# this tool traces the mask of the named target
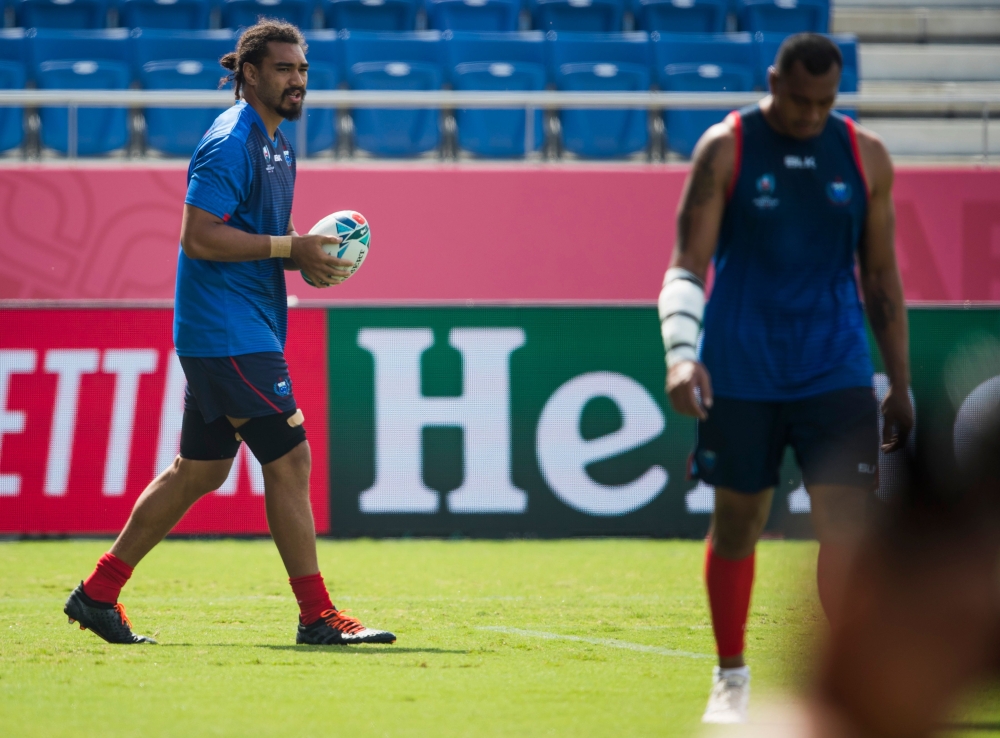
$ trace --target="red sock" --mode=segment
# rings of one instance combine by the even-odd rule
[[[736,561],[722,558],[714,553],[710,540],[707,547],[705,571],[713,628],[717,644],[718,655],[722,658],[738,657],[744,650],[746,625],[749,611],[755,566],[755,554]]]
[[[318,620],[324,611],[334,609],[333,605],[320,572],[312,575],[288,579],[300,608],[300,619],[302,623],[308,625]]]
[[[123,561],[110,553],[105,553],[99,560],[93,572],[83,583],[84,593],[93,600],[106,603],[116,603],[122,589],[133,573],[133,568]]]
[[[831,625],[835,624],[835,614],[839,606],[841,591],[846,572],[848,552],[845,546],[827,543],[820,545],[817,563],[817,585],[819,598],[825,614]]]

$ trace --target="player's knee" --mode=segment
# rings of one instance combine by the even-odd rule
[[[214,461],[192,460],[177,456],[168,471],[180,484],[188,496],[197,499],[221,487],[225,482],[228,476],[234,459],[226,459]]]
[[[295,465],[309,464],[308,446],[303,443],[306,439],[304,424],[304,416],[301,409],[283,413],[254,418],[241,425],[237,431],[238,435],[247,445],[263,467],[279,460]]]

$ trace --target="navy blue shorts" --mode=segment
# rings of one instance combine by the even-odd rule
[[[712,485],[747,493],[756,493],[778,485],[780,469],[786,446],[792,446],[806,486],[821,484],[853,486],[874,490],[878,483],[877,467],[879,450],[878,421],[879,408],[872,389],[867,387],[852,387],[790,402],[765,402],[716,397],[707,420],[698,424],[697,444],[691,459],[691,476]]]
[[[292,383],[284,356],[279,352],[263,352],[231,357],[179,357],[187,382],[185,397],[185,410],[197,410],[208,424],[224,416],[235,418],[256,418],[295,410],[297,406],[292,390]]]

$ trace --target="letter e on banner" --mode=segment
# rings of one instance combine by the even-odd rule
[[[605,485],[594,481],[586,471],[586,465],[614,457],[641,446],[656,438],[664,431],[666,424],[662,411],[644,387],[630,377],[615,372],[592,372],[575,377],[558,388],[545,405],[537,427],[536,444],[540,470],[555,495],[573,509],[595,516],[614,516],[627,514],[646,506],[663,491],[669,480],[668,472],[661,466],[652,466],[632,482],[621,485]],[[582,438],[580,431],[580,421],[584,408],[591,399],[605,396],[617,404],[622,417],[622,428],[593,440]]]

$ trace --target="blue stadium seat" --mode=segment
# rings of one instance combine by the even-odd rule
[[[17,25],[23,28],[93,29],[104,29],[107,24],[107,0],[17,0],[14,4]]]
[[[842,93],[854,93],[858,91],[859,80],[857,46],[857,38],[850,34],[833,34],[829,36],[840,48],[844,62],[839,90]],[[778,50],[781,44],[789,34],[779,33],[756,33],[754,39],[758,53],[757,73],[755,83],[762,91],[768,88],[767,76],[769,67],[774,64]],[[844,114],[856,119],[857,115],[855,110],[839,110]]]
[[[551,73],[559,90],[580,91],[647,91],[650,86],[650,42],[646,33],[610,34],[581,34],[561,33],[548,35],[549,59]],[[564,147],[571,152],[588,157],[619,157],[644,149],[648,143],[647,114],[646,110],[563,110],[560,114]]]
[[[315,0],[224,0],[220,3],[221,11],[221,27],[235,29],[254,25],[260,15],[287,21],[304,30],[313,28],[313,16],[316,5]]]
[[[595,33],[616,33],[621,31],[625,4],[625,0],[529,0],[534,29],[545,31]]]
[[[436,31],[394,34],[366,33],[347,33],[342,36],[347,82],[352,89],[382,90],[435,90],[442,87],[444,54],[440,33]],[[411,156],[437,148],[440,142],[439,111],[435,109],[358,109],[353,111],[356,145],[361,149],[375,154],[389,156]]]
[[[309,63],[308,90],[328,90],[337,89],[342,78],[339,61],[339,47],[335,30],[321,30],[304,32],[309,48],[307,58]],[[298,139],[300,122],[294,121],[282,121],[280,128],[291,143],[298,157],[325,151],[337,143],[337,134],[335,126],[335,110],[331,108],[311,108],[308,103],[308,91],[307,91],[305,116],[307,144],[305,150],[301,152]]]
[[[456,33],[445,43],[452,86],[458,90],[544,90],[547,76],[544,33],[539,32],[515,33]],[[521,110],[460,109],[455,112],[458,129],[458,144],[462,149],[481,156],[500,157],[515,157],[525,155],[525,112]],[[534,149],[543,143],[542,112],[536,110],[533,126]]]
[[[753,89],[755,75],[757,50],[749,34],[738,33],[734,34],[659,34],[652,45],[658,85],[666,91],[746,92]],[[729,110],[667,110],[664,116],[669,149],[686,156],[690,156],[698,139],[708,128],[724,119]]]
[[[426,5],[429,27],[440,30],[496,32],[517,30],[521,5],[520,0],[427,0]]]
[[[235,34],[228,30],[198,31],[153,30],[135,30],[131,39],[133,59],[137,77],[144,89],[162,89],[215,90],[221,77],[229,73],[218,62],[219,57],[235,48]],[[226,108],[147,108],[145,112],[147,145],[156,150],[173,156],[190,156],[203,136],[215,119]]]
[[[351,31],[412,31],[415,27],[418,0],[322,0],[325,20],[327,28],[344,29]]]
[[[726,31],[726,20],[729,8],[729,0],[635,0],[632,7],[637,29],[651,32],[656,31],[672,33],[717,33]]]
[[[789,33],[804,32],[827,33],[829,29],[830,7],[830,0],[739,0],[738,19],[740,30],[751,32],[776,32]]]
[[[127,29],[81,31],[33,30],[28,32],[28,54],[31,61],[31,73],[40,89],[127,89],[132,79],[129,49],[129,38]],[[79,154],[86,155],[105,153],[125,146],[128,142],[128,111],[124,108],[82,108],[78,109],[77,137]],[[64,153],[68,151],[68,111],[60,108],[41,108],[41,145]]]
[[[119,24],[124,27],[131,28],[194,30],[208,29],[212,3],[208,0],[119,0]]]
[[[0,29],[0,89],[23,89],[27,80],[25,38],[24,29],[14,28],[12,29]],[[0,107],[0,151],[5,151],[20,146],[23,141],[23,108]]]

